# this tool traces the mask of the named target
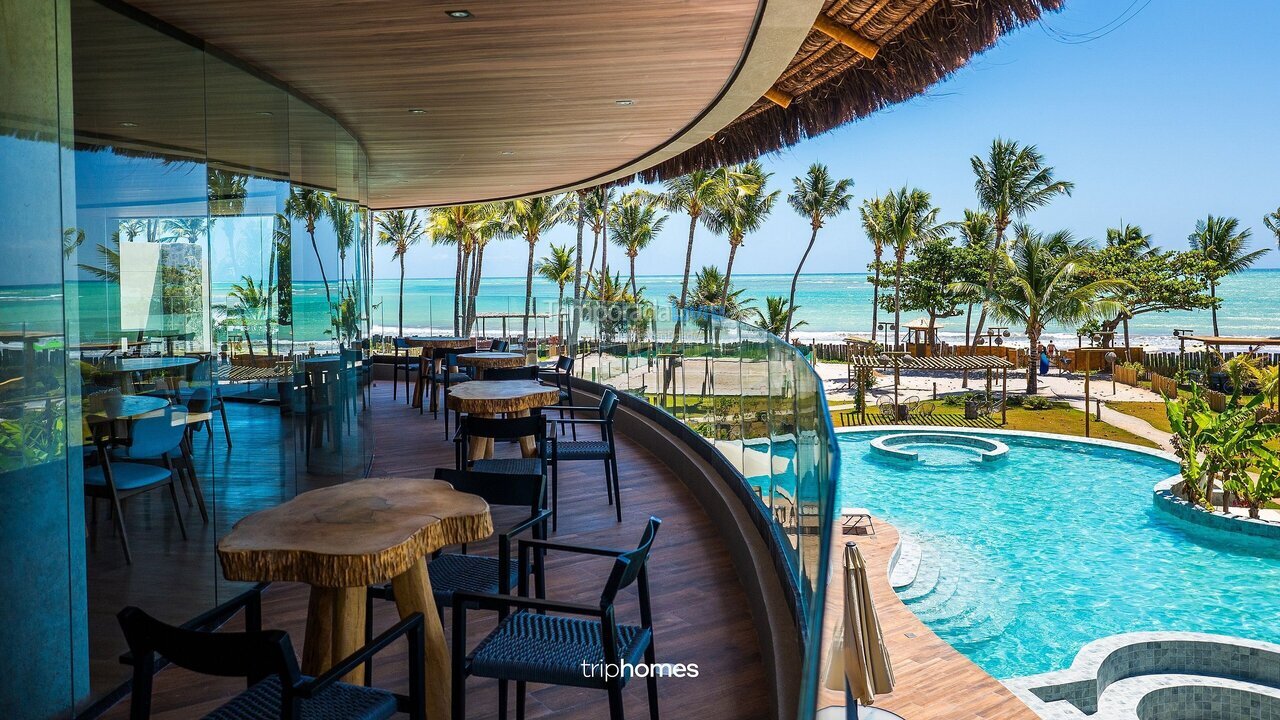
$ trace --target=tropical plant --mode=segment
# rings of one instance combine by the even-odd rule
[[[1263,221],[1264,226],[1276,236],[1278,246],[1280,246],[1280,207],[1279,209],[1264,216]]]
[[[754,300],[741,298],[744,289],[735,289],[727,283],[725,275],[715,266],[703,266],[695,275],[694,284],[688,299],[689,308],[703,314],[718,315],[735,320],[745,320],[752,315],[747,306]]]
[[[120,252],[120,230],[111,234],[110,244],[97,243],[96,251],[100,259],[100,265],[94,265],[83,263],[77,263],[79,268],[100,280],[110,283],[119,284],[121,277]]]
[[[1195,230],[1188,238],[1192,248],[1201,252],[1207,261],[1204,268],[1204,280],[1208,285],[1210,294],[1213,332],[1215,336],[1219,334],[1217,286],[1221,279],[1249,268],[1268,252],[1268,248],[1251,251],[1247,250],[1252,230],[1240,228],[1238,219],[1233,217],[1217,216],[1210,215],[1197,222]]]
[[[561,317],[564,304],[565,286],[573,279],[575,270],[575,251],[567,245],[563,246],[551,244],[551,254],[543,258],[537,263],[535,270],[541,277],[557,286],[558,294],[557,316]]]
[[[348,202],[333,198],[328,206],[328,212],[335,234],[339,259],[339,284],[340,294],[344,294],[344,289],[346,282],[345,262],[350,249],[354,246],[358,232],[358,205]]]
[[[793,190],[787,197],[788,204],[799,214],[810,221],[811,236],[793,277],[787,306],[794,312],[796,286],[805,262],[815,243],[818,231],[831,219],[848,209],[852,196],[853,181],[849,179],[833,180],[825,164],[813,163],[804,176],[793,178]],[[792,324],[789,319],[783,338],[789,343]]]
[[[896,191],[891,191],[880,199],[882,211],[884,241],[893,249],[895,262],[894,267],[894,345],[896,349],[900,342],[903,277],[903,270],[908,252],[926,242],[944,238],[951,225],[937,222],[940,210],[932,205],[930,194],[917,188],[904,187]]]
[[[523,237],[528,245],[526,281],[526,290],[522,337],[529,338],[529,322],[533,299],[533,281],[536,245],[546,232],[568,220],[573,207],[573,196],[568,194],[542,196],[531,199],[510,201],[507,206],[509,215],[507,221],[517,233]]]
[[[243,215],[245,202],[248,193],[247,188],[249,176],[231,171],[211,168],[207,175],[207,186],[209,214],[213,216],[238,216]]]
[[[765,172],[762,164],[757,159],[742,165],[726,170],[726,187],[706,208],[704,222],[713,232],[727,236],[730,247],[725,273],[726,284],[732,285],[732,273],[737,250],[744,244],[747,234],[760,230],[782,191],[766,191],[768,180],[773,174]]]
[[[891,269],[888,278],[901,293],[895,298],[886,298],[885,309],[890,311],[899,306],[902,311],[921,311],[927,314],[930,328],[935,328],[939,319],[961,315],[960,306],[976,296],[967,289],[982,283],[986,271],[985,252],[966,245],[956,245],[947,237],[933,237],[917,245],[912,258],[903,265],[900,276],[895,268]]]
[[[186,217],[165,219],[163,223],[164,230],[170,234],[159,239],[158,242],[184,242],[194,244],[203,241],[214,224],[214,220],[201,216]]]
[[[1216,352],[1211,351],[1216,360],[1216,371],[1225,375],[1231,387],[1231,393],[1228,399],[1229,406],[1239,406],[1242,392],[1250,381],[1262,381],[1264,362],[1262,358],[1252,354],[1238,354],[1224,360],[1222,356]]]
[[[330,195],[314,189],[296,185],[291,188],[290,196],[285,203],[285,213],[292,218],[303,222],[314,252],[325,291],[326,305],[332,313],[333,301],[322,257],[319,251],[316,233],[317,221],[328,214],[331,201]]]
[[[984,270],[991,266],[990,254],[994,245],[994,227],[988,212],[965,209],[964,218],[956,224],[957,231],[967,251],[971,254],[976,254],[982,261]],[[971,339],[973,305],[981,301],[981,296],[973,293],[966,293],[964,300],[966,304],[965,344],[969,346]]]
[[[763,329],[774,335],[780,336],[786,329],[788,318],[793,314],[786,298],[779,296],[766,296],[765,301],[765,309],[753,308],[757,318],[757,324]],[[793,330],[806,325],[806,321],[801,320],[793,323]],[[798,311],[801,308],[794,308]]]
[[[731,176],[728,168],[720,168],[712,170],[696,170],[688,174],[667,180],[661,197],[665,208],[670,211],[687,213],[690,220],[680,294],[676,303],[677,308],[685,308],[688,296],[688,288],[696,229],[705,209],[729,191]],[[679,342],[678,329],[673,340]]]
[[[859,209],[862,224],[865,234],[872,244],[873,260],[869,267],[873,274],[870,280],[873,287],[871,326],[869,336],[874,340],[878,326],[879,295],[883,265],[883,254],[888,241],[886,207],[882,199],[877,197],[864,200]]]
[[[272,236],[272,266],[277,269],[276,287],[279,300],[276,321],[279,325],[287,326],[292,324],[292,232],[290,217],[284,213],[277,213],[274,217]],[[268,347],[268,355],[272,348]],[[267,342],[270,346],[270,337]]]
[[[214,307],[225,312],[228,320],[238,320],[242,327],[249,354],[253,356],[254,352],[251,329],[261,324],[265,326],[265,333],[268,338],[271,333],[268,312],[270,295],[275,290],[268,285],[258,282],[252,276],[244,275],[239,283],[232,284],[227,294],[227,304]]]
[[[62,238],[62,249],[64,258],[70,258],[84,242],[86,238],[86,234],[83,229],[75,227],[68,227],[63,229]]]
[[[393,252],[392,257],[399,262],[398,325],[398,336],[404,336],[404,295],[405,259],[410,248],[419,243],[427,233],[416,211],[393,210],[376,215],[376,223],[378,227],[377,244],[391,247]]]
[[[1013,245],[1012,252],[1001,252],[1001,282],[988,292],[984,289],[984,308],[997,319],[1024,327],[1029,342],[1027,385],[1027,394],[1036,394],[1038,357],[1035,351],[1045,327],[1051,324],[1075,325],[1093,318],[1114,316],[1124,310],[1123,305],[1114,300],[1098,299],[1122,288],[1125,281],[1113,279],[1101,279],[1090,282],[1078,282],[1080,255],[1066,230],[1047,236],[1032,233]],[[962,284],[961,290],[979,291],[973,284]]]
[[[1207,505],[1209,496],[1205,491],[1205,466],[1202,460],[1201,444],[1203,439],[1202,426],[1214,423],[1214,418],[1198,384],[1192,383],[1189,396],[1164,397],[1166,415],[1171,427],[1171,440],[1175,455],[1179,458],[1181,475],[1183,479],[1182,492],[1187,501],[1200,506]]]
[[[607,226],[610,206],[615,200],[617,194],[615,189],[611,187],[598,186],[589,190],[581,204],[581,212],[593,235],[593,244],[591,256],[587,267],[588,287],[592,278],[598,278],[607,273],[607,240],[603,248],[601,242],[602,237],[607,230]],[[601,267],[599,274],[595,270],[596,252],[603,249]]]
[[[1045,166],[1042,156],[1034,145],[1024,146],[1015,141],[996,138],[992,143],[986,160],[976,155],[970,161],[975,177],[975,191],[979,204],[989,215],[994,233],[990,264],[984,294],[989,295],[994,291],[997,270],[1002,263],[1001,253],[1004,248],[1005,234],[1013,219],[1025,217],[1030,211],[1046,205],[1060,195],[1070,195],[1074,187],[1073,183],[1054,179],[1054,168]],[[984,328],[987,312],[984,304],[971,340],[975,345]]]
[[[1248,507],[1249,517],[1255,519],[1260,518],[1260,509],[1280,495],[1280,457],[1265,447],[1256,454],[1257,470],[1256,474],[1248,472],[1240,473],[1234,476],[1225,489],[1235,494]]]
[[[660,205],[658,199],[652,195],[637,192],[625,194],[611,209],[608,220],[608,229],[612,236],[612,242],[622,248],[628,258],[630,271],[629,280],[633,295],[638,294],[636,283],[635,261],[640,251],[648,246],[665,225],[667,219],[667,215],[658,216]]]
[[[507,207],[499,203],[452,206],[431,211],[430,223],[433,244],[453,244],[456,250],[455,294],[454,299],[454,332],[460,335],[469,334],[475,319],[475,306],[483,269],[483,254],[489,242],[510,235],[511,229],[507,222]]]

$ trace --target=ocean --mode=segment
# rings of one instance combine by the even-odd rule
[[[800,341],[838,341],[850,333],[866,336],[871,332],[871,288],[865,273],[802,275],[797,288],[798,318],[807,322],[794,335]],[[1224,299],[1219,314],[1220,331],[1225,335],[1280,336],[1280,270],[1250,270],[1224,280],[1218,293]],[[452,332],[453,278],[420,278],[405,280],[405,333],[410,334]],[[0,326],[13,327],[25,322],[29,328],[51,329],[61,326],[62,308],[60,286],[34,287],[0,287]],[[1209,311],[1143,314],[1129,324],[1133,345],[1156,349],[1178,348],[1171,331],[1176,328],[1205,333],[1212,331]],[[294,281],[295,326],[279,335],[284,339],[325,342],[324,295],[320,282]],[[478,310],[481,314],[509,314],[507,331],[518,334],[524,307],[524,277],[499,277],[483,279]],[[82,336],[96,336],[95,326],[109,326],[113,305],[106,297],[115,287],[98,282],[79,283]],[[371,319],[374,333],[397,332],[397,279],[376,279],[373,284]],[[787,296],[791,275],[740,274],[733,277],[748,306],[762,306],[767,295]],[[679,293],[679,275],[650,275],[637,278],[647,298],[664,302],[668,296]],[[535,308],[543,313],[553,310],[558,292],[553,284],[534,278]],[[963,342],[965,318],[961,316],[940,321],[940,336],[949,343]],[[1078,341],[1073,328],[1051,328],[1046,338],[1063,347],[1074,347]],[[494,317],[483,320],[485,333],[495,335],[502,330],[502,319]],[[212,302],[225,302],[228,284],[214,282]],[[1011,328],[1010,343],[1023,344],[1020,328]],[[541,336],[555,334],[557,329],[543,325],[537,333]],[[918,313],[904,313],[903,322],[922,316]],[[880,320],[892,319],[881,311]]]

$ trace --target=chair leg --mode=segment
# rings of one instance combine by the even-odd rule
[[[228,448],[232,448],[232,440],[224,403],[223,405],[220,400],[219,407],[219,411],[223,426],[224,434]]]
[[[609,681],[607,686],[610,710],[610,720],[624,720],[624,709],[622,699],[621,687],[617,680]]]
[[[516,681],[516,720],[524,720],[526,709],[526,695],[527,683],[524,681]]]
[[[606,487],[608,500],[608,504],[612,506],[614,503],[613,483],[611,475],[611,466],[607,458],[604,461],[604,476]]]
[[[374,606],[373,597],[367,588],[365,596],[366,607],[364,629],[364,644],[367,645],[373,640],[373,624]],[[365,687],[373,687],[373,658],[371,657],[364,663],[365,671]]]
[[[647,677],[647,687],[648,701],[650,713],[650,720],[659,720],[659,712],[657,688],[657,675],[651,669],[656,667],[656,652],[651,638],[645,653],[646,662],[650,665],[651,670]]]
[[[131,554],[123,519],[119,498],[112,489],[111,496],[111,503],[110,508],[113,512],[113,518],[117,527],[121,540],[122,546],[127,564],[132,565]]]
[[[613,491],[615,502],[616,517],[618,522],[622,522],[622,508],[620,488],[619,473],[615,454],[611,455],[609,462],[612,470],[611,474],[613,485]]]
[[[187,480],[195,497],[196,503],[202,518],[203,523],[208,525],[208,513],[205,500],[202,489],[195,471],[194,461],[188,449],[184,448],[183,459],[187,468]]]
[[[174,482],[171,478],[168,488],[175,514],[180,530],[182,536],[185,541],[188,537],[182,517],[180,507],[178,503],[176,490],[174,488]]]
[[[558,461],[551,462],[551,493],[552,531],[555,532],[558,528]]]
[[[508,681],[505,679],[500,679],[498,685],[499,685],[498,706],[498,717],[502,720],[507,720],[508,716]]]

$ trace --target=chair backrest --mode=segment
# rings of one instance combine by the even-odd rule
[[[118,613],[118,618],[133,659],[133,710],[131,717],[137,720],[149,717],[151,681],[156,654],[174,664],[197,673],[227,677],[245,677],[251,685],[271,675],[278,676],[284,689],[296,687],[302,681],[293,647],[287,633],[277,630],[245,632],[215,632],[187,629],[162,623],[135,606],[128,606]]]
[[[473,494],[483,498],[491,505],[499,505],[525,507],[529,508],[532,515],[536,515],[545,504],[545,479],[539,474],[513,474],[481,472],[443,468],[437,468],[434,475],[435,479],[449,482],[456,490]]]
[[[545,439],[546,423],[539,411],[535,409],[530,415],[525,417],[485,418],[468,415],[462,416],[460,420],[460,431],[465,438],[476,437],[504,440],[517,439],[523,437],[533,436],[540,442]]]
[[[619,591],[629,586],[639,578],[647,562],[656,533],[662,522],[659,518],[650,516],[637,548],[623,553],[618,556],[600,599],[600,605],[602,609],[612,605]]]
[[[539,367],[535,365],[516,368],[494,368],[486,370],[484,377],[485,380],[505,381],[508,380],[538,380]]]
[[[130,430],[131,442],[129,446],[129,456],[138,458],[155,457],[178,450],[184,436],[186,425],[187,411],[179,407],[169,406],[156,415],[136,420]]]
[[[509,341],[504,340],[496,340],[491,343],[490,351],[495,352],[508,352],[510,345]]]
[[[409,346],[406,339],[402,337],[394,337],[393,340],[393,348],[398,351],[401,350],[407,350]]]
[[[555,365],[556,372],[571,375],[574,365],[574,358],[570,356],[562,356],[564,355],[558,357]]]
[[[433,348],[431,351],[431,357],[435,360],[447,360],[451,354],[456,355],[457,350],[446,348]]]
[[[615,414],[618,403],[618,397],[614,391],[606,389],[601,397],[599,408],[600,418],[610,424]]]

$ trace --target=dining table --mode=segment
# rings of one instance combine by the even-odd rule
[[[525,354],[509,352],[479,351],[470,353],[461,354],[457,356],[459,365],[472,367],[476,368],[476,378],[483,381],[485,370],[495,368],[515,368],[524,366],[526,362]]]
[[[427,569],[427,556],[445,546],[480,541],[494,533],[489,506],[482,497],[457,491],[445,481],[398,477],[359,480],[306,492],[282,504],[244,517],[218,542],[217,550],[224,577],[229,581],[252,582],[284,581],[310,585],[302,668],[306,675],[318,676],[362,646],[366,613],[366,588],[390,581],[400,619],[420,612],[424,617],[427,718],[447,720],[451,706],[451,664]],[[364,679],[363,664],[343,679],[359,685]]]
[[[412,395],[412,408],[421,407],[424,389],[423,375],[441,372],[440,363],[432,358],[432,350],[439,349],[474,350],[476,346],[476,338],[472,336],[467,337],[459,336],[409,336],[404,338],[405,342],[408,346],[421,348],[423,352],[419,361],[425,363],[430,361],[432,366],[429,371],[425,366],[416,379]]]
[[[555,405],[559,402],[559,389],[553,385],[546,385],[536,380],[515,380],[493,381],[478,380],[460,384],[450,389],[446,402],[448,409],[466,413],[479,418],[493,418],[500,414],[516,417],[528,416],[533,409]],[[476,437],[469,440],[469,460],[492,459],[494,450],[493,439]],[[527,436],[520,439],[520,445],[523,457],[529,458],[538,455],[534,437]]]

